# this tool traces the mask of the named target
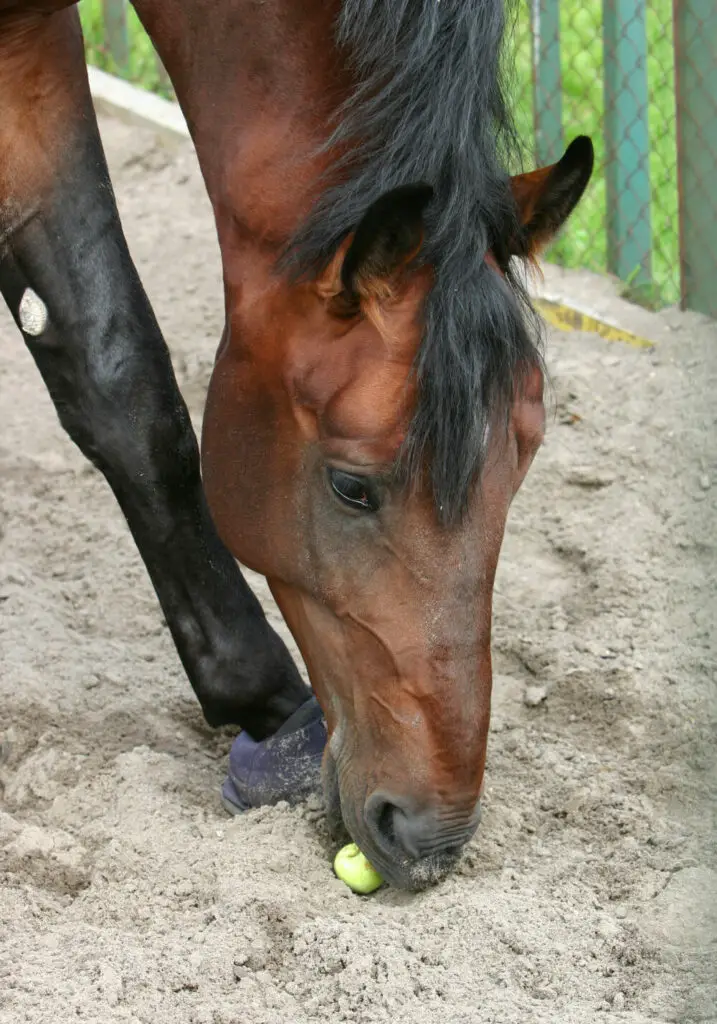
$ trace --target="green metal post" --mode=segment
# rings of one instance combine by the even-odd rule
[[[674,0],[674,32],[676,72],[678,188],[679,192],[681,295],[682,306],[717,318],[717,194],[715,188],[715,167],[717,159],[717,5],[714,0]]]
[[[646,0],[604,0],[603,21],[607,228],[607,248],[608,270],[624,280],[628,279],[637,286],[650,284],[652,239],[650,209],[649,147],[646,12]]]
[[[560,57],[560,0],[531,0],[532,61],[533,75],[533,102],[536,158],[538,167],[553,163],[561,158],[563,151],[562,108],[562,87]]]
[[[129,61],[129,40],[128,36],[126,0],[103,0],[103,5],[105,28],[105,33],[109,51],[118,71],[127,71]]]

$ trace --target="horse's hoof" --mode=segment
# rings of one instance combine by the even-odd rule
[[[229,757],[229,771],[221,790],[222,805],[230,814],[237,814],[255,807],[275,804],[281,801],[296,803],[321,790],[321,764],[327,737],[326,724],[318,702],[312,697],[294,713],[274,735],[263,741],[255,742],[244,731],[234,740]]]

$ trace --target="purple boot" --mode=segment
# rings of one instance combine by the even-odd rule
[[[246,732],[241,732],[232,745],[229,756],[229,771],[221,790],[222,803],[229,813],[236,814],[252,808],[284,801],[295,803],[307,798],[311,793],[321,791],[321,763],[327,736],[326,723],[316,698],[312,697],[295,712],[274,735],[261,742],[253,741]]]

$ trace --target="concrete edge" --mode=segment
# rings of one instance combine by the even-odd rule
[[[127,123],[154,129],[165,143],[191,142],[189,130],[179,105],[149,92],[97,68],[88,65],[89,84],[95,108],[97,113],[117,118]]]
[[[620,326],[616,318],[603,319],[597,316],[595,312],[577,303],[572,303],[568,300],[564,301],[558,296],[532,295],[535,308],[550,325],[562,331],[578,331],[597,334],[610,342],[621,342],[639,349],[651,349],[658,343],[654,340],[650,340]]]
[[[546,265],[547,277],[553,277],[552,281],[543,281],[543,287],[529,289],[540,313],[553,326],[564,331],[580,330],[599,334],[608,340],[626,343],[634,347],[649,348],[655,344],[655,338],[657,323],[652,317],[638,317],[648,329],[643,332],[650,340],[629,328],[627,324],[636,319],[634,315],[640,308],[626,302],[621,303],[625,308],[618,324],[614,316],[606,317],[586,303],[580,293],[579,282],[575,274],[576,295],[571,295],[570,272]],[[97,113],[117,118],[127,123],[153,129],[166,144],[191,143],[189,130],[179,105],[149,92],[95,67],[88,66],[90,88]],[[558,282],[554,278],[556,271],[562,279]],[[611,290],[607,278],[605,278],[606,287]],[[601,275],[589,275],[595,279]]]

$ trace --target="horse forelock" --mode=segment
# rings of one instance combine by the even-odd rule
[[[343,153],[339,185],[328,187],[294,237],[283,263],[296,275],[317,273],[328,263],[341,240],[359,221],[371,203],[389,189],[419,180],[433,185],[434,197],[427,210],[422,259],[433,267],[433,283],[424,307],[425,325],[415,364],[418,385],[416,406],[400,458],[400,470],[407,483],[422,480],[427,463],[436,506],[444,522],[458,521],[485,460],[488,424],[509,413],[519,372],[540,363],[538,322],[521,281],[513,273],[504,245],[517,231],[516,212],[510,196],[506,166],[518,156],[517,139],[504,96],[502,59],[507,0],[343,0],[336,24],[336,41],[354,70],[356,86],[338,113],[338,126],[326,145]],[[493,250],[503,273],[498,275],[485,257]]]

